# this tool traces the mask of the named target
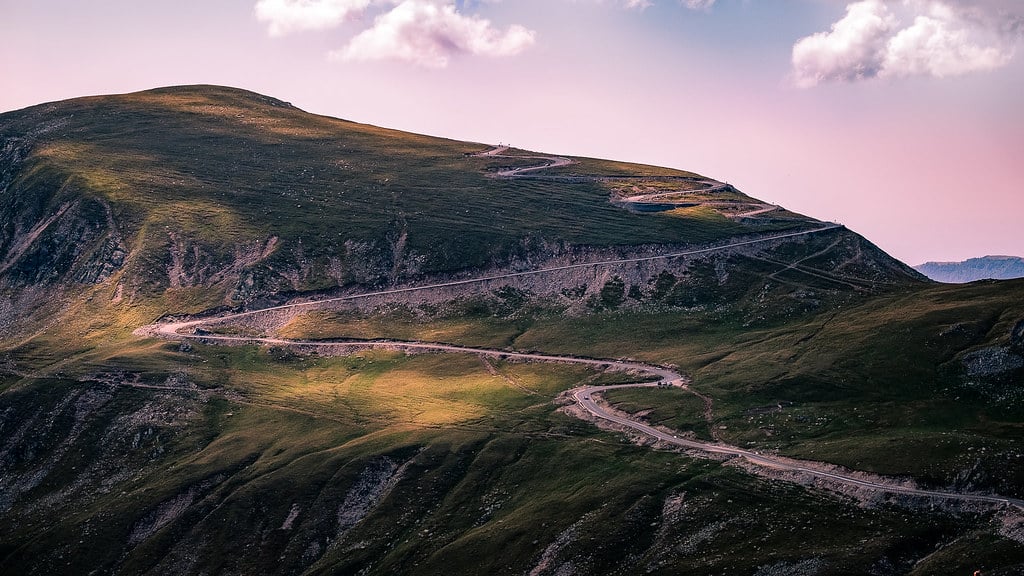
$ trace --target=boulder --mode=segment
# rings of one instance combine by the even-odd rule
[[[1000,375],[1017,369],[1024,368],[1024,358],[1011,352],[1007,347],[989,347],[969,353],[962,359],[967,375],[971,377],[986,377]]]
[[[1015,325],[1011,331],[1010,342],[1010,347],[1016,351],[1024,353],[1024,320],[1020,320]]]

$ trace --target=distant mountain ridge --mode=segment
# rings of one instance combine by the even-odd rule
[[[933,280],[949,283],[963,283],[986,279],[1007,279],[1024,278],[1024,258],[1012,256],[990,256],[974,258],[961,262],[929,262],[913,267],[919,272]]]

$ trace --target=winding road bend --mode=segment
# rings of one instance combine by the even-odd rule
[[[490,174],[492,178],[512,179],[533,172],[572,165],[576,161],[566,157],[531,155],[518,155],[504,154],[509,150],[508,146],[498,145],[489,150],[472,155],[478,157],[503,158],[522,160],[540,160],[540,164],[528,166],[504,168]],[[672,202],[666,203],[658,202],[661,198],[697,193],[709,193],[732,189],[729,184],[708,178],[681,176],[665,176],[661,178],[680,179],[702,187],[690,190],[677,190],[629,196],[616,199],[614,203],[627,207],[649,205],[671,206]],[[781,209],[780,206],[756,202],[757,203],[738,204],[752,209],[736,214],[728,214],[727,217],[738,219],[755,217]],[[700,205],[717,206],[735,206],[735,203],[701,202]],[[576,176],[572,178],[603,179],[598,176]]]
[[[1001,505],[1012,505],[1024,511],[1024,500],[992,495],[961,493],[927,490],[868,480],[849,475],[827,471],[820,463],[794,460],[756,452],[724,444],[703,442],[685,438],[653,427],[628,417],[613,413],[596,402],[594,396],[609,390],[631,387],[655,387],[658,383],[645,383],[608,386],[586,386],[572,390],[572,396],[579,406],[595,417],[632,429],[662,442],[688,449],[709,453],[742,457],[752,464],[766,468],[804,474],[847,485],[885,493],[964,501],[978,502]]]
[[[486,157],[505,158],[521,160],[529,159],[542,161],[542,163],[534,166],[516,167],[502,169],[491,174],[491,177],[498,178],[512,178],[525,173],[542,170],[567,166],[575,163],[572,159],[565,157],[543,156],[529,155],[525,156],[517,155],[507,155],[503,153],[509,150],[508,146],[498,146],[486,151],[473,155],[479,157]]]
[[[772,235],[710,247],[661,255],[575,264],[417,286],[405,287],[320,300],[307,301],[191,320],[166,322],[140,327],[134,334],[141,336],[229,344],[263,344],[317,349],[337,353],[357,349],[376,348],[474,354],[482,357],[525,361],[583,365],[611,371],[628,372],[647,382],[609,386],[585,385],[567,392],[581,409],[596,418],[633,430],[663,443],[709,454],[739,457],[758,467],[802,474],[849,486],[890,494],[898,494],[948,500],[985,503],[1024,510],[1024,500],[992,495],[948,492],[913,488],[882,480],[870,480],[832,471],[825,464],[791,459],[747,450],[717,442],[703,442],[660,430],[631,417],[613,412],[596,401],[600,394],[609,390],[636,387],[650,388],[667,385],[690,390],[685,376],[671,368],[622,359],[599,359],[468,347],[428,342],[387,340],[369,341],[314,341],[213,334],[195,331],[203,326],[220,324],[259,314],[317,306],[338,302],[464,285],[579,268],[614,265],[691,256],[782,239],[821,233],[843,227],[836,224],[827,224],[815,229]],[[512,177],[523,172],[566,165],[572,162],[569,158],[537,156],[546,162],[541,166],[516,168],[498,172],[499,176]],[[508,148],[498,147],[479,156],[499,156]]]

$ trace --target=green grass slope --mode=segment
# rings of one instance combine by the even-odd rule
[[[468,345],[614,358],[625,357],[678,366],[694,378],[694,387],[714,399],[713,424],[723,441],[885,474],[911,476],[933,486],[991,490],[1024,497],[1024,467],[1020,466],[1024,436],[1024,303],[1021,280],[963,285],[920,285],[839,302],[811,312],[795,307],[764,322],[752,322],[749,304],[740,297],[714,308],[606,310],[589,315],[568,318],[548,310],[501,311],[472,315],[460,310],[436,319],[404,309],[381,315],[313,313],[293,320],[279,332],[288,338],[388,338],[433,340]],[[631,411],[650,411],[647,419],[710,437],[699,401],[663,391],[634,389],[609,395]],[[786,298],[767,300],[775,308],[786,306]]]
[[[3,406],[22,406],[21,412],[2,411],[4,428],[19,431],[0,440],[0,574],[79,574],[86,570],[117,574],[375,574],[740,573],[815,569],[822,574],[858,574],[875,570],[919,574],[1021,565],[1024,547],[992,535],[988,514],[952,515],[891,508],[869,509],[791,484],[759,480],[726,465],[632,445],[620,436],[554,411],[550,395],[594,377],[574,367],[495,363],[490,371],[472,356],[366,352],[347,358],[300,357],[283,350],[194,346],[186,351],[165,343],[161,353],[191,368],[188,379],[151,373],[132,380],[114,375],[103,381],[5,379],[0,390]],[[125,351],[122,362],[154,350]],[[915,566],[925,558],[933,560],[931,570]]]
[[[868,506],[794,484],[757,478],[726,463],[652,450],[559,411],[558,394],[577,385],[623,378],[574,366],[484,361],[472,355],[368,351],[332,358],[280,347],[224,347],[138,338],[131,330],[160,317],[276,303],[282,299],[473,276],[494,268],[529,269],[553,260],[646,254],[816,226],[814,220],[782,211],[754,219],[731,219],[706,206],[635,215],[610,201],[637,191],[681,190],[682,197],[744,205],[757,202],[733,190],[692,193],[694,173],[591,159],[519,180],[487,178],[500,167],[531,164],[526,159],[473,157],[484,145],[420,136],[309,114],[280,101],[235,89],[199,85],[59,102],[0,116],[0,574],[710,574],[1020,573],[1024,546],[1007,535],[992,511]],[[630,265],[520,284],[498,282],[439,301],[378,301],[220,330],[266,332],[295,339],[382,337],[610,358],[626,357],[679,366],[714,403],[708,423],[702,401],[679,390],[619,390],[607,396],[616,407],[695,435],[888,474],[907,475],[931,486],[1021,495],[1021,395],[1024,319],[1020,282],[941,286],[929,283],[849,230],[837,230],[650,265]]]
[[[609,201],[628,178],[641,176],[646,186],[675,186],[697,175],[677,170],[583,158],[557,171],[558,179],[488,179],[487,172],[516,159],[473,157],[487,146],[394,131],[306,113],[280,101],[241,90],[210,86],[192,86],[69,100],[0,115],[0,328],[0,347],[16,351],[13,361],[22,371],[43,367],[58,372],[70,357],[129,341],[132,329],[164,314],[196,313],[225,306],[261,306],[297,294],[366,289],[401,283],[422,283],[497,267],[532,268],[557,255],[585,257],[588,250],[705,245],[743,235],[812,227],[813,220],[790,213],[767,219],[732,220],[706,208],[636,215]],[[912,273],[877,251],[868,260],[885,268],[880,276],[913,281]],[[669,305],[693,305],[682,286],[664,297]],[[620,180],[563,178],[571,174],[610,175]],[[855,254],[863,249],[854,242],[843,248]],[[725,189],[721,198],[733,200],[737,193]]]
[[[0,236],[0,252],[13,256],[5,275],[9,283],[31,284],[46,280],[81,281],[90,277],[76,257],[126,271],[128,286],[150,292],[181,286],[214,287],[230,296],[242,299],[271,292],[313,290],[479,268],[536,255],[551,246],[578,245],[594,246],[708,242],[755,229],[720,218],[685,215],[654,217],[633,214],[610,205],[606,188],[595,182],[505,181],[486,178],[487,169],[506,160],[466,157],[487,146],[411,134],[309,114],[273,99],[234,89],[198,86],[72,100],[0,115],[0,135],[7,151],[3,168],[5,225]],[[51,250],[11,250],[31,232],[41,230],[40,245],[70,225],[94,231],[96,245],[83,255]],[[630,174],[689,175],[675,170],[587,160],[582,166]],[[63,208],[78,217],[66,226],[64,218],[40,227]]]

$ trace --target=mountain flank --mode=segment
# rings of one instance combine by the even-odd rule
[[[777,208],[750,218],[742,215],[764,205],[727,185],[713,186],[704,177],[684,171],[588,159],[569,159],[570,164],[517,178],[492,177],[511,167],[537,165],[536,154],[513,150],[498,156],[480,155],[488,146],[404,133],[305,113],[280,101],[236,89],[196,86],[74,100],[34,107],[0,116],[0,214],[0,287],[17,303],[0,318],[16,330],[28,309],[52,319],[84,288],[107,286],[106,297],[129,306],[162,302],[168,311],[195,312],[219,306],[250,306],[291,296],[423,282],[487,270],[535,268],[554,260],[606,259],[611,254],[651,254],[669,246],[709,245],[734,238],[813,228],[817,221]],[[852,234],[835,233],[849,249],[843,265],[882,283],[918,281],[916,274]],[[653,203],[666,209],[650,214],[629,208]],[[625,202],[639,195],[653,202]]]
[[[849,229],[762,202],[722,182],[689,171],[452,141],[310,114],[275,99],[231,87],[185,86],[51,103],[0,115],[0,575],[107,574],[747,574],[1019,574],[1024,567],[1024,520],[1016,503],[1024,497],[1024,306],[1021,280],[953,285],[933,283]],[[815,475],[790,464],[767,473],[763,462],[807,462]],[[601,414],[627,419],[634,426],[616,427]],[[707,446],[734,447],[711,458]]]

